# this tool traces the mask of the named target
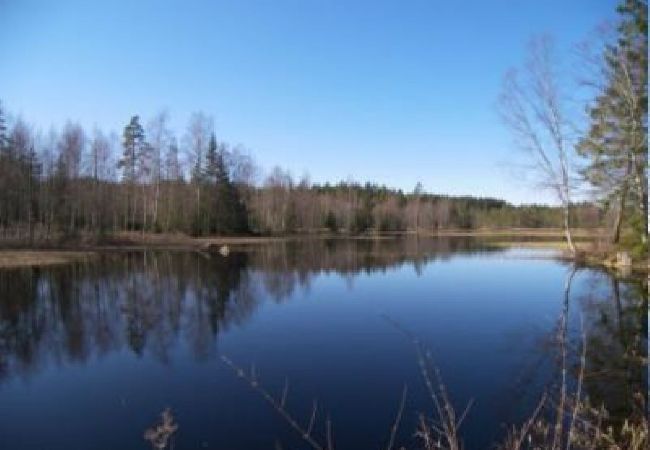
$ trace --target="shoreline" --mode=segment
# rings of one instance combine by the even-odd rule
[[[0,249],[0,269],[9,269],[58,265],[67,264],[79,261],[90,259],[96,256],[98,252],[92,251],[56,250],[44,249]]]
[[[564,260],[575,260],[569,253],[562,229],[550,228],[502,228],[494,229],[459,230],[453,229],[430,232],[371,233],[359,235],[337,234],[321,232],[299,233],[283,236],[218,236],[194,237],[183,234],[160,234],[132,232],[122,232],[108,236],[101,242],[80,238],[73,245],[69,242],[56,243],[50,242],[30,247],[17,245],[11,242],[5,247],[0,247],[0,269],[65,264],[93,257],[102,252],[158,250],[193,251],[216,251],[220,246],[245,247],[277,242],[286,242],[296,240],[321,239],[380,240],[384,239],[456,237],[481,238],[490,240],[489,244],[504,248],[547,249],[559,252],[552,258]],[[579,260],[582,264],[613,270],[625,269],[648,274],[648,266],[642,262],[636,262],[631,266],[623,268],[612,262],[612,255],[594,252],[590,249],[592,241],[598,236],[600,229],[577,229],[572,232],[580,255]]]

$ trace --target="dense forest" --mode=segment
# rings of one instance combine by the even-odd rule
[[[9,121],[5,112],[0,108],[0,233],[5,239],[38,240],[58,238],[86,233],[102,235],[119,231],[180,232],[196,235],[227,234],[279,234],[326,231],[348,233],[414,231],[429,232],[450,228],[473,229],[484,227],[561,227],[562,214],[559,208],[538,205],[514,206],[498,199],[435,195],[424,192],[420,183],[410,193],[369,183],[363,184],[351,181],[334,184],[312,184],[306,176],[297,181],[286,171],[275,167],[265,178],[248,153],[217,140],[209,117],[201,113],[193,114],[180,141],[170,131],[168,115],[162,112],[143,126],[139,116],[134,116],[126,123],[121,136],[96,130],[89,133],[78,124],[70,122],[60,131],[36,132],[21,118]],[[594,227],[601,223],[602,213],[595,205],[575,205],[573,221],[577,226]]]

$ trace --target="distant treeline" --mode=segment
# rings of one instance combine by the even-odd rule
[[[276,167],[264,178],[249,153],[216,140],[210,118],[200,112],[192,116],[180,143],[169,129],[167,115],[161,112],[143,127],[138,116],[132,116],[120,136],[95,129],[89,134],[79,124],[67,123],[61,131],[35,132],[21,118],[8,123],[7,117],[0,106],[0,235],[7,239],[41,240],[84,233],[105,234],[121,231],[180,232],[196,235],[225,234],[278,234],[326,231],[348,233],[411,231],[432,232],[447,229],[474,229],[484,227],[562,227],[562,212],[559,208],[533,205],[515,206],[498,199],[434,195],[424,192],[420,183],[409,193],[369,183],[343,182],[333,185],[311,184],[307,176],[295,181],[287,171]],[[581,204],[572,209],[574,226],[595,227],[601,223],[601,211],[593,205]]]

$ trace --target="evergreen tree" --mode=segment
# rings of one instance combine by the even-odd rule
[[[127,190],[126,213],[125,219],[130,220],[131,227],[135,227],[136,201],[134,190],[134,185],[146,172],[147,168],[146,164],[149,147],[146,142],[144,130],[139,121],[139,115],[134,115],[123,131],[123,156],[118,162],[118,167],[123,169],[122,177],[123,181],[128,184]]]
[[[2,102],[0,100],[0,153],[7,147],[8,143],[6,120],[4,110],[2,106]]]
[[[144,157],[147,151],[143,126],[139,122],[139,116],[135,115],[131,119],[128,125],[124,128],[123,135],[123,156],[118,162],[118,168],[123,168],[123,180],[130,183],[135,183],[137,180],[138,172],[143,172],[141,167],[144,161]]]
[[[334,213],[330,210],[327,214],[325,218],[324,223],[325,227],[330,231],[334,233],[338,232],[338,226],[336,217]]]
[[[219,147],[214,133],[212,133],[209,140],[206,155],[206,159],[205,176],[206,180],[210,183],[216,183],[218,171],[219,171],[218,162],[218,157]]]
[[[624,0],[617,10],[623,17],[618,29],[619,41],[606,47],[604,53],[604,66],[605,86],[589,110],[591,123],[587,134],[578,145],[578,152],[589,159],[584,172],[585,178],[598,189],[605,203],[617,211],[612,233],[612,241],[618,242],[625,213],[629,210],[631,222],[638,224],[637,233],[642,241],[646,241],[648,211],[647,202],[647,33],[647,0]]]
[[[206,156],[205,180],[210,186],[212,204],[209,213],[209,228],[211,232],[219,234],[229,234],[247,231],[247,214],[236,188],[231,180],[227,160],[227,150],[225,145],[218,143],[214,134],[212,134],[209,141]]]

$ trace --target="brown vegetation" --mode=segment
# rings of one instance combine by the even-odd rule
[[[154,450],[164,450],[168,448],[172,448],[172,442],[171,440],[173,436],[178,429],[178,425],[175,422],[171,410],[168,408],[161,413],[161,422],[147,429],[144,434],[144,439],[148,441]]]
[[[89,258],[94,256],[94,252],[68,251],[41,251],[19,250],[0,250],[0,268],[9,268],[47,265],[64,264]]]

